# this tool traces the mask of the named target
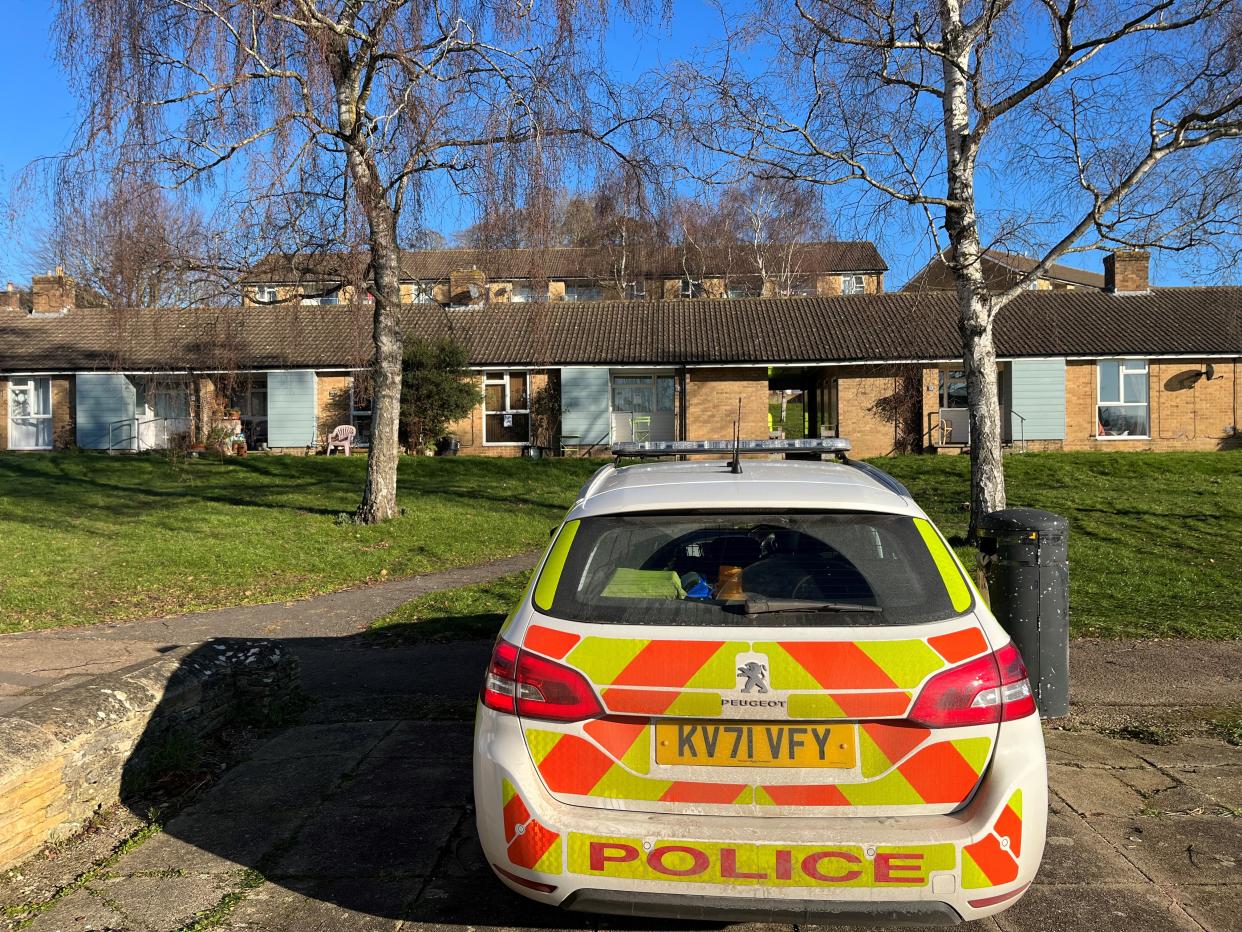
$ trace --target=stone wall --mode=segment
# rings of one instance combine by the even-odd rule
[[[299,685],[296,658],[279,642],[221,638],[194,648],[185,648],[35,699],[0,718],[0,871],[24,860],[46,844],[75,834],[95,812],[121,800],[132,776],[142,771],[147,755],[173,733],[201,738],[215,731],[240,711],[261,714],[295,694]]]

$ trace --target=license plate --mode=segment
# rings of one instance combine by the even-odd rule
[[[856,725],[749,723],[723,724],[673,721],[656,723],[656,761],[660,764],[677,765],[830,768],[853,768],[856,762]]]

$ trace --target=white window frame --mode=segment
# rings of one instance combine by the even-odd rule
[[[856,295],[865,293],[865,275],[858,273],[848,273],[841,276],[841,293],[844,295]]]
[[[436,283],[429,281],[414,280],[407,283],[411,286],[411,304],[430,304],[435,303],[434,296],[434,290]]]
[[[627,300],[645,300],[648,296],[647,287],[647,283],[645,279],[640,279],[633,282],[627,283],[625,287],[625,293]]]
[[[530,416],[529,401],[532,393],[531,370],[522,369],[486,370],[483,375],[482,422],[483,446],[529,446],[531,441],[530,436]],[[490,441],[487,436],[487,423],[489,414],[510,415],[527,415],[527,439],[523,441]],[[510,396],[511,374],[524,374],[526,379],[526,396],[527,408],[517,409],[511,407],[512,400]],[[495,411],[489,410],[487,404],[487,388],[490,384],[503,386],[505,409]],[[488,378],[491,372],[501,372],[501,379]]]
[[[1105,441],[1151,440],[1151,399],[1150,366],[1149,360],[1144,357],[1111,357],[1096,360],[1095,375],[1097,394],[1094,439]],[[1143,434],[1105,434],[1100,432],[1101,423],[1100,412],[1101,407],[1119,408],[1143,408],[1146,412],[1147,433]],[[1128,364],[1142,363],[1142,370],[1130,369],[1131,372],[1141,371],[1145,374],[1146,398],[1141,402],[1130,402],[1125,400],[1125,375]],[[1104,401],[1101,397],[1102,380],[1100,373],[1102,364],[1107,362],[1117,362],[1122,365],[1119,372],[1118,401]]]
[[[683,276],[680,281],[680,297],[683,299],[697,299],[702,297],[704,290],[704,284],[703,280],[696,280],[688,276]]]
[[[537,291],[533,283],[528,281],[512,281],[510,284],[510,292],[509,299],[511,303],[535,303],[541,300],[541,297]],[[542,297],[546,299],[546,290]]]
[[[265,285],[256,287],[256,300],[261,303],[265,304],[276,303],[279,299],[279,289],[275,286]]]
[[[301,305],[318,306],[334,306],[340,304],[340,291],[343,286],[339,285],[329,292],[332,283],[304,283],[301,288],[303,295],[300,300]],[[305,295],[306,291],[321,293],[313,298]]]
[[[7,394],[8,436],[8,446],[9,450],[32,451],[45,451],[53,449],[54,441],[53,413],[54,401],[50,377],[32,377],[12,378],[8,382]],[[48,424],[47,434],[49,442],[45,445],[25,446],[13,446],[14,430],[14,408],[13,391],[20,385],[25,386],[26,390],[33,395],[38,383],[47,383],[47,410],[45,414],[20,415],[22,419],[39,420],[46,420]]]
[[[564,300],[568,302],[591,302],[603,300],[603,289],[601,284],[588,279],[570,279],[564,281],[565,289],[565,295]],[[588,290],[593,293],[591,297],[584,298],[577,296],[581,290]]]

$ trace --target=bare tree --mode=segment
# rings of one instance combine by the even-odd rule
[[[1108,246],[1180,249],[1238,245],[1239,219],[1236,209],[1242,153],[1242,11],[1237,0],[1025,0],[917,0],[769,0],[728,38],[729,55],[680,70],[686,101],[683,128],[706,152],[705,171],[721,172],[728,162],[762,178],[794,180],[853,192],[853,206],[870,212],[909,208],[925,225],[933,247],[947,239],[947,263],[955,278],[970,407],[973,525],[981,515],[1006,504],[993,322],[1006,305],[1064,254]],[[989,292],[979,258],[992,245],[1037,251],[1038,263],[1003,292]],[[756,70],[736,47],[746,43],[769,55],[770,67]]]
[[[802,181],[752,176],[740,183],[724,187],[720,197],[722,219],[738,242],[746,246],[746,266],[753,266],[759,293],[780,297],[791,296],[812,270],[807,259],[806,244],[832,239],[832,226],[824,210],[822,189]]]
[[[182,307],[215,302],[227,287],[227,276],[219,261],[216,239],[200,212],[192,205],[158,187],[129,183],[74,203],[38,234],[33,256],[40,266],[64,268],[71,278],[103,305],[115,308]]]
[[[605,6],[550,0],[515,5],[494,0],[458,0],[433,4],[399,0],[152,0],[137,7],[129,0],[58,0],[56,19],[59,56],[86,114],[72,152],[60,171],[62,197],[82,170],[136,171],[177,189],[213,185],[219,199],[240,191],[232,208],[249,237],[282,242],[287,251],[361,246],[369,261],[365,276],[373,300],[373,429],[359,522],[378,523],[397,514],[396,489],[402,339],[399,328],[401,239],[409,236],[418,209],[463,189],[498,195],[533,179],[538,188],[564,154],[589,138],[609,144],[622,133],[596,129],[591,116],[592,89],[602,70],[584,68],[588,34],[603,23]]]

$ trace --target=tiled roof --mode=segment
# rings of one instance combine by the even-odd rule
[[[960,358],[956,305],[951,294],[900,294],[821,298],[578,303],[495,304],[471,309],[418,305],[401,310],[405,333],[453,335],[467,346],[472,364],[480,366],[741,364],[929,360]],[[79,308],[59,317],[34,318],[16,311],[0,312],[0,371],[169,368],[207,370],[238,368],[356,367],[368,360],[372,311],[362,307],[293,305],[249,308],[121,311]],[[1133,355],[1242,355],[1242,288],[1169,288],[1142,295],[1117,296],[1095,291],[1025,292],[998,314],[996,346],[1001,357]]]
[[[1021,274],[1029,271],[1039,264],[1037,260],[1029,256],[996,249],[984,250],[981,264],[986,279],[1005,276],[1009,272]],[[903,286],[902,291],[919,291],[943,289],[952,290],[953,286],[945,261],[945,250],[933,258]],[[1101,289],[1105,287],[1105,275],[1054,262],[1040,277],[1046,279],[1066,282],[1077,286]]]
[[[481,268],[490,280],[602,278],[614,277],[621,254],[606,248],[537,248],[529,249],[450,249],[403,252],[402,278],[426,281],[445,281],[454,270]],[[678,277],[684,274],[748,275],[757,271],[753,249],[741,244],[725,247],[709,247],[703,250],[674,246],[635,248],[626,258],[627,276]],[[269,256],[257,263],[243,281],[274,283],[345,279],[365,276],[367,258],[359,253],[323,253]],[[873,243],[864,241],[834,241],[791,245],[789,269],[796,273],[883,272],[888,268]],[[768,249],[774,253],[787,247],[773,246]]]

